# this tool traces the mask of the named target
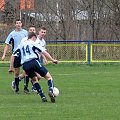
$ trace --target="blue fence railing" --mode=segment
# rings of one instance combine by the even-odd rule
[[[98,45],[101,44],[102,47],[103,45],[102,44],[108,45],[107,46],[107,47],[110,46],[114,47],[114,44],[119,44],[120,42],[120,40],[46,40],[47,44],[67,44],[71,43],[69,44],[74,43],[72,44],[77,43],[78,44],[83,43],[87,44],[87,52],[86,50],[87,54],[87,63],[89,64],[94,61],[94,62],[97,61],[99,62],[100,60],[93,60],[93,55],[94,57],[93,52],[95,50],[92,50],[96,47],[100,47],[96,45]],[[4,41],[0,41],[0,44],[4,44]],[[102,54],[104,54],[104,50],[103,53],[99,53]],[[102,61],[106,62],[107,61],[103,60]],[[94,48],[93,46],[94,43]],[[113,61],[115,61],[114,59]]]

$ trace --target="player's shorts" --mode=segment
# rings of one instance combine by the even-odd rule
[[[41,56],[39,60],[42,65],[43,63],[43,57]]]
[[[21,61],[20,57],[16,56],[14,56],[14,60],[13,65],[14,68],[19,68],[21,65]]]
[[[36,72],[42,76],[43,77],[47,74],[48,70],[41,64],[39,60],[34,59],[32,60],[31,60],[27,62],[26,61],[23,65],[23,69],[30,78],[32,78],[36,76],[35,72]]]

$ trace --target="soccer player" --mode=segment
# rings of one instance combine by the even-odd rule
[[[45,50],[46,48],[46,43],[45,39],[44,39],[46,35],[46,31],[47,31],[45,27],[42,26],[39,31],[39,33],[35,42],[38,44],[40,44]],[[43,54],[39,54],[40,61],[43,65],[44,62],[45,65],[49,63],[48,62],[46,58]],[[32,91],[37,92],[35,87],[33,86],[32,87]],[[33,84],[32,81],[30,82]],[[40,79],[40,76],[39,77]]]
[[[38,39],[35,41],[36,43],[41,45],[41,46],[45,48],[46,44],[45,40],[42,38],[45,37],[46,33],[46,28],[42,27],[41,28],[39,33],[41,33],[37,36],[40,36],[36,38]],[[24,91],[25,93],[29,93],[28,85],[29,81],[29,79],[27,75],[26,75],[24,71],[20,76],[19,74],[19,78],[20,82],[24,77]],[[15,57],[15,61],[17,62],[14,62],[14,67],[17,68],[21,66],[22,65],[18,62],[20,62],[18,57]],[[34,25],[31,25],[29,28],[28,32],[30,32],[28,33],[32,32],[36,33],[36,29]],[[44,55],[40,54],[39,55],[39,56],[41,60],[43,56],[43,59],[46,65],[48,63]],[[12,81],[12,87],[11,85],[12,89],[15,89],[16,85],[15,86],[15,81]],[[21,40],[21,44],[27,40],[28,38],[28,36],[26,37]],[[34,86],[32,86],[32,90],[32,91],[37,92]],[[36,73],[38,78],[41,79],[41,76],[40,75]],[[31,80],[32,85],[33,85],[32,81]],[[19,60],[16,60],[17,59]]]
[[[5,42],[6,45],[5,46],[2,58],[2,60],[4,60],[7,52],[11,45],[9,44],[12,44],[12,52],[14,52],[17,47],[20,43],[22,39],[23,38],[27,36],[28,34],[28,32],[24,29],[22,29],[22,23],[20,19],[16,19],[15,24],[15,30],[14,30],[11,32],[10,33],[7,38]],[[14,58],[11,54],[10,65],[10,67],[8,71],[11,73],[12,71],[13,73],[13,62]]]
[[[49,94],[51,101],[52,102],[54,103],[55,101],[55,97],[53,93],[53,88],[54,86],[52,77],[46,68],[41,64],[39,60],[38,51],[45,55],[45,57],[46,57],[54,63],[56,63],[57,65],[58,61],[54,59],[50,56],[50,55],[45,49],[41,47],[41,45],[35,43],[35,42],[37,38],[36,34],[33,32],[28,34],[28,40],[24,42],[25,43],[19,45],[14,54],[18,53],[17,52],[21,53],[19,54],[21,58],[21,64],[23,65],[23,69],[26,73],[32,80],[34,85],[37,90],[38,94],[40,95],[43,102],[47,102],[47,100],[43,92],[39,83],[38,82],[38,78],[36,76],[36,72],[46,79],[47,81],[48,79],[48,84],[49,90],[48,94]],[[18,81],[17,88],[19,88],[19,80],[18,79],[17,83]]]
[[[37,37],[39,38],[35,41],[42,46],[42,47],[46,49],[46,43],[45,39],[44,39],[46,35],[46,31],[47,31],[45,27],[41,27],[39,31],[39,33]],[[43,58],[43,56],[41,56],[40,61],[41,59],[41,63],[43,63],[43,60],[44,60],[44,64],[48,64],[48,62],[44,56],[44,59]]]
[[[28,36],[28,32],[24,29],[22,29],[22,23],[20,19],[16,19],[15,24],[15,30],[12,31],[8,36],[5,42],[6,44],[6,46],[5,46],[2,58],[3,61],[5,58],[5,56],[7,52],[10,47],[10,44],[12,44],[12,52],[14,52],[20,43],[22,39],[23,38],[27,36]],[[15,67],[14,70],[14,78],[16,80],[14,81],[19,80],[19,73],[20,69],[17,67]],[[15,61],[14,58],[13,54],[12,54],[10,62],[10,67],[9,72],[13,72],[13,61]],[[15,65],[18,66],[19,62],[19,60],[17,60]],[[17,92],[19,91],[14,91]]]
[[[23,73],[21,75],[19,75],[19,81],[21,81],[24,78],[24,92],[28,94],[30,93],[28,88],[29,78],[23,70]],[[19,68],[21,66],[20,59],[18,56],[14,56],[14,64],[13,65],[15,69]],[[36,33],[36,29],[35,29],[35,26],[32,25],[29,28],[28,32],[35,32]],[[15,80],[14,81],[12,81],[12,86],[11,86],[14,91],[16,89],[16,83]],[[20,44],[24,43],[28,39],[28,36],[25,37],[25,38],[22,39]],[[17,93],[19,90],[16,90]],[[18,73],[19,74],[19,73]]]

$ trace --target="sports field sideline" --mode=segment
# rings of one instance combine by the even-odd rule
[[[57,65],[54,65],[50,64],[46,66],[54,78],[54,82],[56,87],[60,89],[60,94],[56,99],[56,103],[51,103],[49,98],[47,94],[47,83],[43,78],[40,83],[47,97],[48,101],[47,103],[43,103],[37,94],[32,92],[31,93],[30,95],[26,95],[23,91],[23,81],[21,81],[20,86],[20,94],[15,94],[11,89],[11,83],[13,79],[13,75],[8,74],[8,64],[0,64],[0,120],[120,120],[120,66],[117,62],[117,64],[103,64],[105,63],[100,64],[96,64],[90,65],[70,63],[70,64],[61,63]],[[31,89],[31,82],[29,85],[29,89]]]

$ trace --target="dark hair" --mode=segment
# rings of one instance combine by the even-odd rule
[[[31,31],[28,35],[28,39],[32,39],[30,38],[35,37],[37,38],[37,37],[36,33],[32,32]]]
[[[35,29],[35,25],[29,25],[29,29],[30,27],[34,27]]]
[[[21,21],[21,19],[17,18],[16,20],[15,18],[15,24],[16,22],[17,21]]]
[[[39,28],[43,30],[48,30],[43,26],[41,27]]]

